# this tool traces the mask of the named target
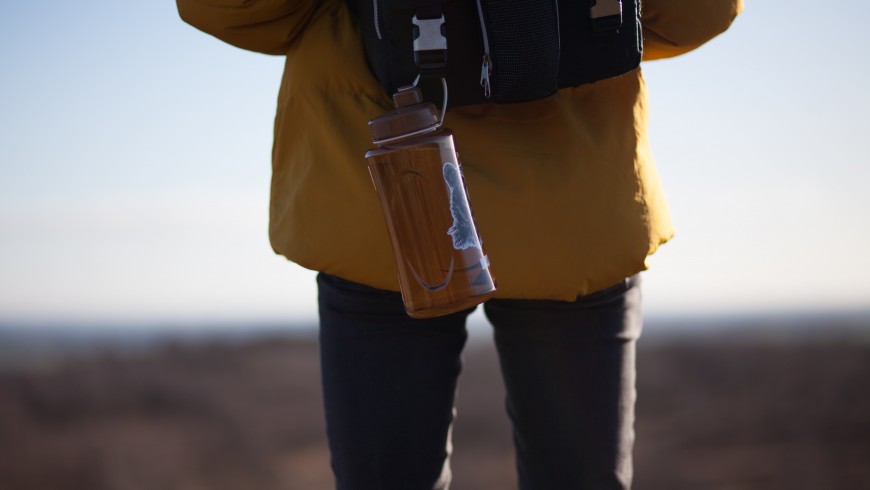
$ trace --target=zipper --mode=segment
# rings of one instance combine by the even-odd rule
[[[489,99],[491,96],[491,83],[490,79],[493,69],[493,65],[490,56],[490,49],[487,30],[484,18],[481,0],[476,0],[484,47],[484,52],[482,62],[480,83],[483,88],[485,98]]]
[[[374,26],[375,30],[378,40],[383,40],[383,38],[379,23],[380,23],[379,14],[379,4],[378,0],[373,0],[374,22]]]
[[[485,98],[489,99],[491,96],[491,88],[490,77],[492,70],[492,63],[489,57],[488,53],[484,53],[483,60],[481,68],[481,76],[480,83],[484,91]]]

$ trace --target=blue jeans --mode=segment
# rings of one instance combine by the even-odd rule
[[[635,385],[635,344],[642,328],[639,276],[634,276],[615,286],[569,302],[492,299],[483,305],[491,324],[507,393],[506,407],[512,423],[519,483],[522,490],[629,489],[631,483]],[[321,365],[326,420],[332,467],[339,490],[381,489],[412,490],[446,489],[449,484],[450,433],[457,380],[461,370],[461,353],[467,338],[465,323],[470,310],[438,318],[419,320],[406,316],[399,293],[376,289],[322,273],[317,278],[319,289]]]

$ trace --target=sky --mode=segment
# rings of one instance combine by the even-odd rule
[[[315,275],[272,253],[267,235],[271,132],[284,58],[245,52],[199,32],[180,21],[173,2],[50,1],[6,5],[0,27],[0,322],[113,323],[313,322],[316,318]],[[687,56],[643,64],[650,95],[651,140],[678,234],[650,260],[651,270],[644,274],[645,310],[651,315],[765,314],[787,311],[870,311],[870,219],[870,159],[867,155],[870,73],[866,64],[870,42],[863,29],[870,3],[847,0],[821,13],[818,3],[796,0],[783,10],[781,2],[748,0],[746,9],[729,31]]]

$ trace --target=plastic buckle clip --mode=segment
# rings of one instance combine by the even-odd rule
[[[416,15],[412,18],[413,30],[413,42],[415,62],[423,74],[430,74],[442,76],[447,64],[447,40],[445,32],[445,18],[443,14],[439,17],[428,19],[420,19]]]
[[[593,0],[593,4],[590,9],[590,13],[594,31],[599,33],[606,32],[617,29],[622,25],[622,0]]]

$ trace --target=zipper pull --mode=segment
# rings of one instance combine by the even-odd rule
[[[485,98],[489,99],[491,96],[491,91],[490,78],[492,70],[492,63],[490,59],[488,54],[484,54],[481,69],[481,76],[480,83],[483,88]]]

